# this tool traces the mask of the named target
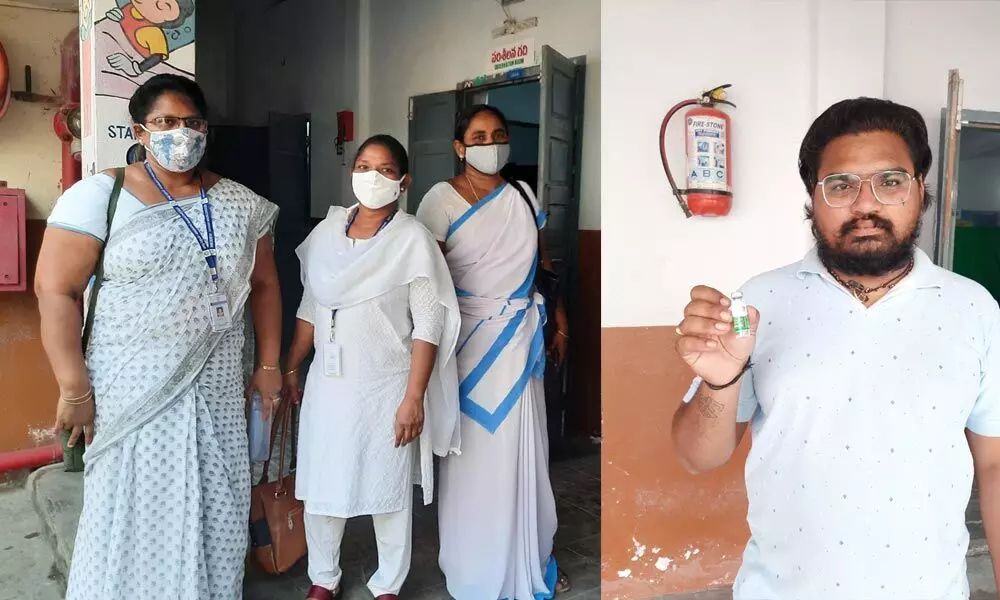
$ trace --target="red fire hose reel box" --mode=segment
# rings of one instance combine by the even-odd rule
[[[4,116],[10,104],[12,95],[12,89],[9,60],[1,42],[0,44],[0,119]]]
[[[24,190],[0,187],[0,292],[23,292],[27,290],[26,232],[26,199]]]

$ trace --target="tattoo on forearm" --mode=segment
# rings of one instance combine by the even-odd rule
[[[716,400],[707,394],[700,394],[694,399],[699,412],[705,419],[717,419],[722,413],[724,408],[724,404]]]

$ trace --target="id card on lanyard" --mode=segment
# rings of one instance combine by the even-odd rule
[[[331,312],[331,317],[328,338],[323,347],[323,355],[324,375],[331,377],[342,377],[342,348],[336,340],[335,330],[337,310],[333,309]],[[349,216],[345,230],[345,235],[348,235],[351,227],[357,217],[358,211],[356,210]],[[378,235],[390,222],[396,213],[394,212],[385,218],[374,235]]]
[[[342,349],[336,340],[335,331],[336,315],[337,311],[335,309],[331,311],[331,318],[329,330],[328,339],[324,345],[323,355],[324,375],[331,377],[342,377]]]
[[[229,302],[225,293],[220,290],[220,281],[217,265],[217,253],[212,214],[212,208],[203,185],[200,185],[200,192],[201,204],[205,225],[206,234],[203,236],[186,212],[169,193],[159,180],[148,162],[144,162],[144,166],[151,179],[164,197],[194,236],[200,248],[208,268],[212,288],[206,295],[205,305],[212,327],[213,332],[220,332],[232,328],[232,316]]]

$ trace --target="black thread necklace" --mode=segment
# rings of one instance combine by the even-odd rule
[[[911,272],[915,261],[911,258],[904,270],[899,274],[878,286],[869,288],[863,286],[860,282],[853,280],[844,280],[833,271],[829,270],[832,277],[841,285],[850,291],[858,300],[867,305],[870,295],[883,289],[890,290],[898,284],[905,276]]]

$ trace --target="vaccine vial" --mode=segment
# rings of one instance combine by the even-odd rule
[[[733,330],[737,337],[747,337],[751,335],[750,320],[747,306],[744,300],[741,292],[734,292],[731,297],[731,303],[730,310],[733,320]]]

